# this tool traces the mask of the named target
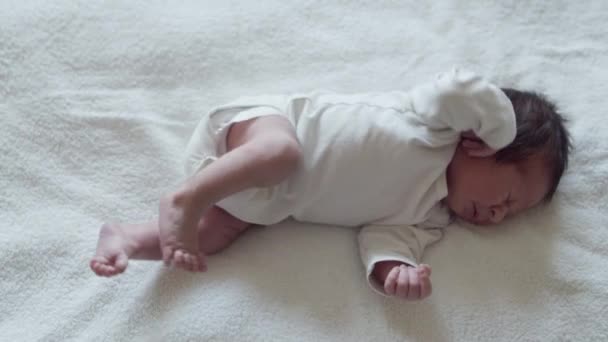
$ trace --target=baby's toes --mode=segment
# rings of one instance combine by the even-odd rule
[[[198,272],[206,270],[204,263],[204,256],[201,252],[198,255],[192,254],[187,251],[178,249],[174,251],[173,256],[173,266],[181,269],[194,272]]]
[[[92,271],[101,276],[105,275],[105,265],[106,265],[108,261],[106,258],[100,257],[94,257],[90,262],[90,267]]]
[[[183,251],[181,250],[175,250],[173,253],[173,265],[178,268],[183,268],[185,263],[185,255]]]
[[[202,253],[198,253],[195,258],[197,265],[197,271],[201,272],[205,272],[207,269],[205,257],[206,256]]]
[[[191,254],[186,254],[184,258],[185,263],[184,266],[186,270],[191,271],[196,271],[196,266],[197,268],[196,262],[196,258]]]
[[[98,275],[108,277],[113,275],[113,267],[106,265],[99,265],[98,267],[98,271],[97,273]]]
[[[201,253],[197,254],[187,254],[185,258],[185,262],[186,264],[187,270],[194,272],[199,272],[203,271],[204,261]]]
[[[174,253],[173,262],[174,260],[174,266],[181,269],[189,271],[193,271],[192,267],[193,263],[192,255],[186,251],[182,250],[176,250]]]
[[[192,261],[192,271],[197,272],[202,272],[206,271],[206,267],[205,263],[204,254],[200,253],[196,255],[191,255]]]
[[[94,258],[90,260],[89,265],[90,269],[94,272],[96,273],[97,267],[97,260]]]
[[[115,273],[116,272],[114,267],[110,265],[102,265],[100,266],[102,275],[108,277],[114,275]]]

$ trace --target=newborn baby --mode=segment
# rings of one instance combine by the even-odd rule
[[[275,224],[288,218],[314,223],[362,227],[359,237],[360,252],[370,286],[381,294],[409,299],[423,299],[431,294],[430,267],[420,262],[424,248],[441,238],[441,230],[456,217],[475,224],[494,224],[551,199],[567,166],[570,139],[562,118],[553,104],[539,94],[499,88],[472,72],[455,69],[408,91],[344,95],[327,93],[287,96],[266,96],[243,98],[213,110],[202,118],[188,145],[186,167],[188,178],[176,189],[161,198],[158,219],[143,224],[106,224],[102,226],[96,253],[89,264],[96,275],[109,276],[124,272],[128,259],[163,259],[166,264],[190,271],[206,271],[205,255],[220,252],[251,226]]]

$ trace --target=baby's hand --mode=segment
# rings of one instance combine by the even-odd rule
[[[431,294],[432,290],[430,279],[431,270],[428,265],[422,264],[417,267],[413,267],[408,265],[402,264],[403,265],[393,267],[387,276],[384,282],[384,289],[386,294],[408,300],[420,300],[426,298]]]
[[[488,157],[493,155],[497,152],[487,145],[471,131],[466,132],[462,133],[462,138],[460,143],[469,156],[474,157],[481,157],[479,158]]]

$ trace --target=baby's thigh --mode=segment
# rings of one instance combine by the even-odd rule
[[[234,149],[247,143],[258,140],[263,140],[270,141],[275,144],[290,144],[299,145],[294,125],[288,118],[280,115],[270,115],[253,118],[245,121],[235,123],[231,125],[227,133],[226,142],[227,151]]]

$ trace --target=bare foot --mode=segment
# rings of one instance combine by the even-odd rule
[[[205,270],[204,254],[199,251],[198,230],[199,215],[194,214],[189,211],[192,206],[190,200],[187,196],[173,195],[170,195],[161,197],[159,208],[159,238],[163,259],[166,265],[173,265],[179,268],[190,271],[200,272]]]
[[[104,224],[100,230],[97,248],[95,255],[90,262],[90,268],[99,276],[110,277],[122,273],[126,269],[129,258],[135,249],[134,243],[130,241],[120,225],[116,224]]]

